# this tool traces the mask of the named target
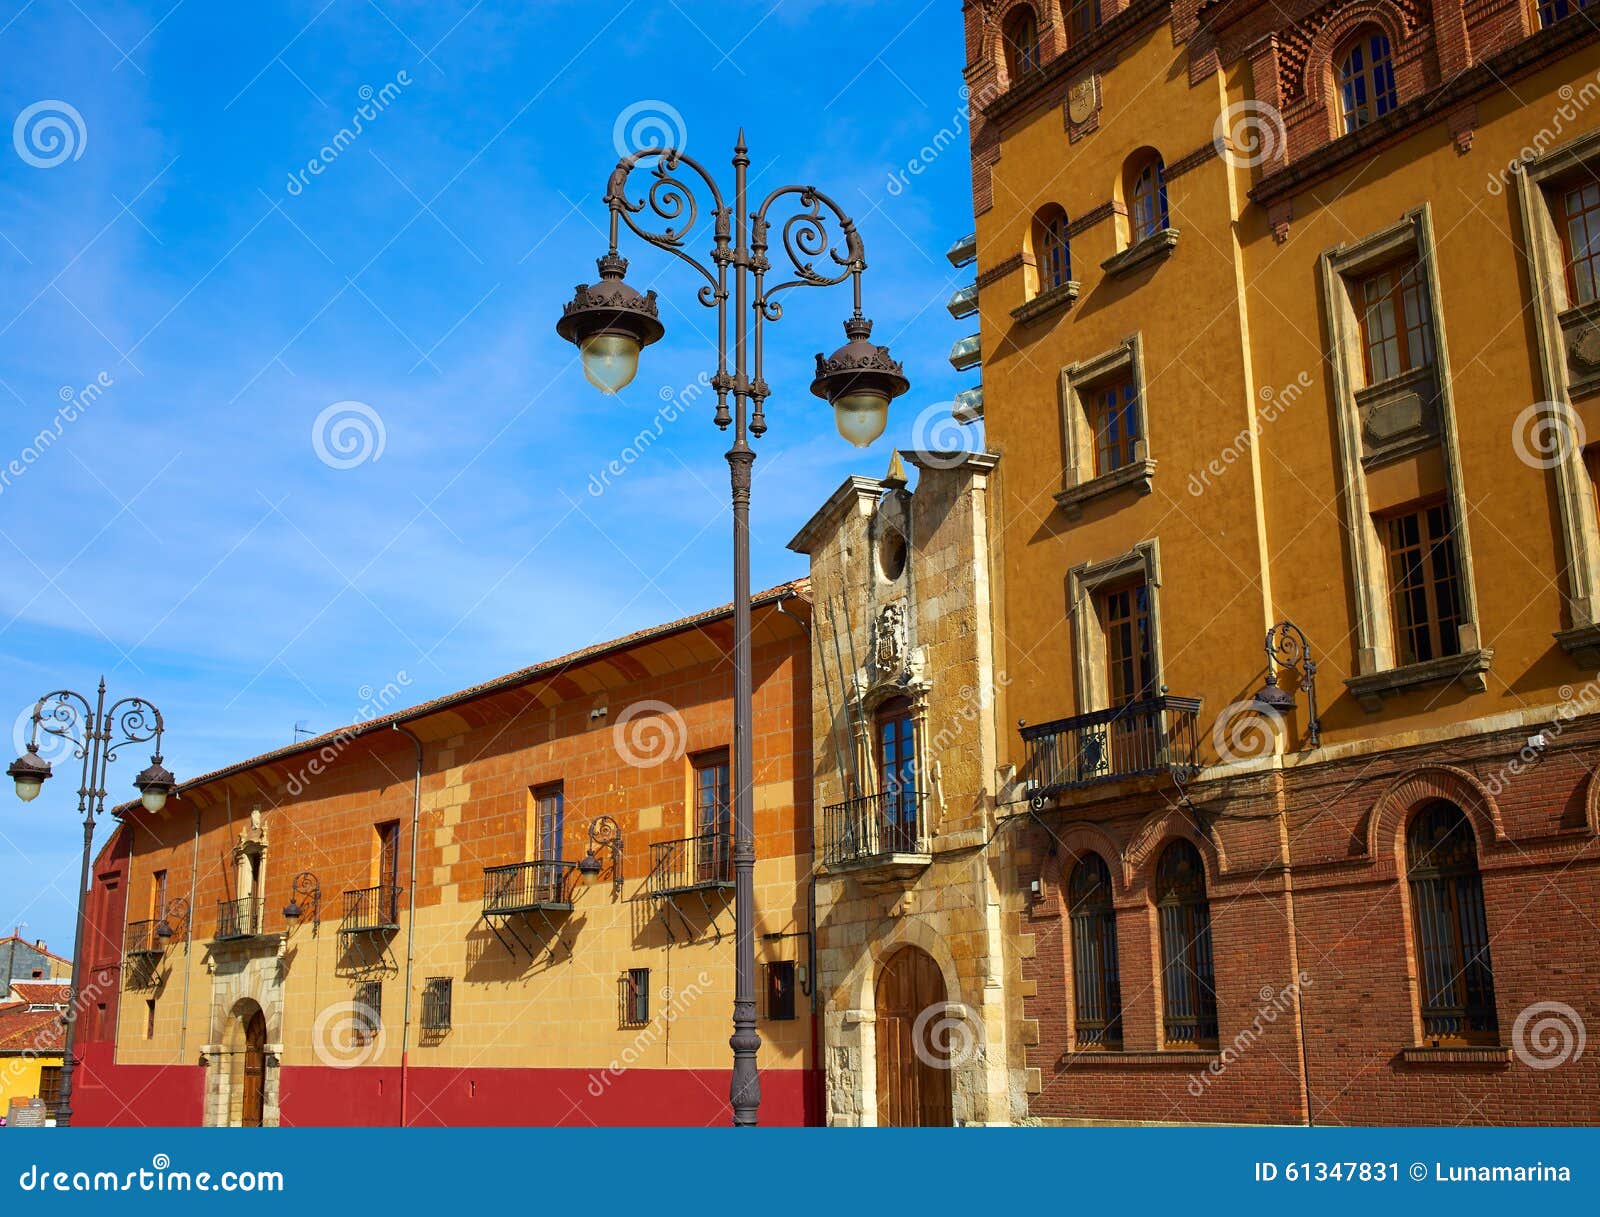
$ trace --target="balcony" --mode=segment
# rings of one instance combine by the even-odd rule
[[[651,897],[668,898],[685,893],[733,889],[733,836],[731,832],[714,832],[684,839],[651,844],[651,868],[648,887]]]
[[[364,889],[347,890],[343,894],[343,905],[340,932],[346,934],[397,930],[400,889],[399,885],[381,885]]]
[[[912,874],[924,870],[930,861],[925,822],[926,794],[903,787],[877,794],[859,797],[823,808],[823,863],[830,868],[877,868]]]
[[[577,863],[547,859],[501,866],[484,868],[484,914],[495,916],[537,911],[548,912],[572,911],[571,886]]]
[[[131,961],[151,960],[164,955],[165,941],[156,931],[165,923],[164,919],[158,919],[128,923],[125,930],[124,947],[124,958]]]
[[[1024,778],[1032,784],[1031,795],[1036,801],[1058,792],[1129,779],[1169,773],[1184,780],[1198,772],[1198,716],[1200,700],[1163,695],[1100,711],[1021,728],[1020,734],[1028,748]]]
[[[263,928],[263,905],[261,900],[254,898],[232,900],[219,900],[217,909],[216,941],[229,941],[253,937],[261,933]]]

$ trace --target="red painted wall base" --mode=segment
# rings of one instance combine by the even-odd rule
[[[406,1123],[413,1126],[723,1126],[729,1122],[729,1071],[632,1069],[614,1074],[581,1069],[413,1068],[409,1072]],[[110,1044],[84,1046],[74,1094],[74,1123],[81,1126],[198,1126],[203,1122],[204,1067],[113,1065]],[[398,1068],[293,1066],[281,1069],[279,1098],[282,1126],[395,1126],[401,1123],[401,1072]],[[814,1070],[763,1070],[761,1122],[774,1127],[821,1123],[820,1079]]]

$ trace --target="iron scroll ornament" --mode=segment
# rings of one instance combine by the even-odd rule
[[[749,433],[759,438],[767,429],[763,406],[771,391],[763,376],[764,325],[783,318],[782,294],[797,287],[830,287],[851,279],[855,298],[851,322],[871,327],[861,315],[861,276],[867,267],[863,243],[853,221],[831,197],[811,185],[786,185],[770,192],[744,225],[705,166],[678,149],[658,146],[639,150],[621,159],[610,175],[604,200],[610,211],[610,250],[603,261],[617,258],[621,225],[648,244],[671,253],[696,270],[705,280],[696,293],[701,306],[717,311],[718,363],[709,383],[717,395],[715,425],[724,430],[735,422],[727,401],[730,393],[750,401]],[[751,275],[751,352],[755,373],[753,379],[728,368],[730,270],[741,295],[740,271]],[[769,287],[771,236],[775,223],[790,276]],[[710,264],[698,260],[686,247],[708,213],[711,224]],[[902,380],[904,372],[883,347],[875,347],[872,369]],[[630,196],[629,181],[648,162],[649,186]],[[797,204],[794,213],[776,223],[771,212],[791,197]],[[703,209],[690,182],[697,177],[711,202]],[[749,163],[741,134],[734,163]],[[734,335],[735,352],[742,353],[745,335],[742,325]],[[640,220],[646,214],[664,223],[659,229]],[[829,232],[836,224],[838,240]]]

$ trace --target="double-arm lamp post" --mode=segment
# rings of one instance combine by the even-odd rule
[[[640,350],[664,336],[654,290],[642,295],[623,280],[628,265],[616,245],[621,225],[647,243],[677,256],[705,277],[697,299],[717,316],[717,368],[709,383],[717,398],[714,420],[719,429],[733,428],[733,443],[726,455],[731,474],[733,529],[735,861],[736,964],[731,1101],[735,1126],[755,1125],[760,1097],[754,968],[752,679],[751,670],[749,512],[754,452],[748,441],[767,430],[764,405],[771,391],[764,377],[763,326],[782,317],[781,293],[795,287],[827,287],[850,280],[855,308],[844,326],[848,342],[828,358],[818,353],[811,391],[833,405],[838,430],[850,442],[864,448],[884,432],[890,402],[910,386],[887,347],[870,343],[871,323],[861,312],[861,276],[866,267],[863,245],[853,223],[832,199],[811,186],[784,185],[770,192],[752,212],[747,207],[749,153],[741,130],[733,154],[734,188],[731,205],[705,167],[675,148],[647,147],[621,159],[610,176],[604,200],[610,211],[609,251],[598,260],[600,282],[579,286],[557,325],[557,333],[579,346],[585,375],[598,389],[613,395],[635,378]],[[685,251],[689,237],[701,237],[702,208],[690,183],[696,179],[709,198],[710,266]],[[776,235],[787,263],[768,285],[770,237]],[[629,175],[646,164],[650,181],[642,196],[629,196]],[[728,356],[730,321],[733,341],[732,368]],[[837,241],[828,234],[831,223],[839,225]]]
[[[59,1127],[70,1127],[76,1029],[79,1018],[87,919],[87,900],[96,816],[105,810],[107,768],[123,747],[154,740],[152,763],[134,779],[144,808],[151,813],[160,812],[177,783],[172,773],[164,767],[160,748],[165,724],[159,709],[141,698],[124,698],[107,706],[105,681],[101,679],[94,703],[72,690],[57,690],[38,700],[34,708],[26,751],[7,770],[23,803],[32,801],[52,774],[51,764],[39,756],[40,731],[71,742],[74,757],[82,761],[78,810],[83,816],[83,844],[63,1061],[56,1118]]]

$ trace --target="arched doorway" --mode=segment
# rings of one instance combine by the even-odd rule
[[[947,1047],[930,1031],[944,1016],[947,997],[944,979],[936,962],[924,951],[910,946],[900,949],[883,964],[875,989],[876,1072],[877,1076],[877,1123],[881,1126],[948,1126],[952,1124],[951,1064]]]
[[[262,1127],[264,1112],[266,1055],[266,1024],[264,1012],[256,1005],[245,1019],[242,1082],[242,1099],[240,1123],[244,1127]]]
[[[216,1126],[259,1127],[276,1123],[276,1079],[268,1074],[268,1022],[262,1007],[254,998],[244,997],[235,1002],[228,1015],[219,1052],[212,1060],[217,1072],[209,1083],[207,1124]]]

